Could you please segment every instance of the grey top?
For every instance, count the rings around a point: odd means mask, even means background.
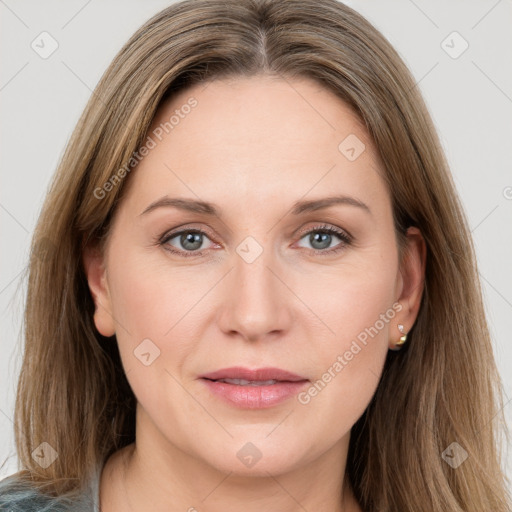
[[[99,503],[100,503],[99,498],[99,486],[101,474],[102,466],[99,466],[96,471],[94,478],[91,480],[89,488],[89,498],[91,502],[92,506],[91,510],[94,512],[100,512]]]
[[[78,500],[72,501],[58,497],[50,497],[42,494],[35,488],[23,483],[13,475],[10,476],[0,481],[0,511],[21,512],[100,512],[99,505],[99,486],[102,466],[99,466],[90,482],[86,492],[82,494]]]

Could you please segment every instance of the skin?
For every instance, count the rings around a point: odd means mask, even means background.
[[[109,457],[100,481],[101,507],[104,512],[190,510],[215,512],[228,510],[296,512],[300,510],[361,511],[344,477],[351,428],[367,407],[376,389],[388,351],[399,339],[398,323],[408,332],[416,319],[421,299],[425,266],[425,244],[418,230],[411,227],[401,259],[392,220],[391,198],[384,181],[382,164],[365,128],[345,103],[314,81],[261,76],[220,81],[194,86],[159,107],[151,131],[194,96],[198,103],[132,171],[130,186],[117,210],[104,253],[91,246],[84,252],[84,266],[96,305],[95,326],[104,336],[116,335],[125,372],[137,399],[136,442]],[[280,367],[316,382],[359,335],[395,304],[401,308],[337,374],[307,405],[293,398],[269,409],[236,409],[210,393],[198,375],[230,366]],[[205,231],[199,255],[189,257],[173,254],[154,241],[165,233],[187,228]],[[149,205],[165,195],[213,202],[221,209],[218,217],[163,206],[141,215]],[[365,203],[370,211],[346,203],[294,216],[290,212],[294,201],[320,198],[342,193]],[[354,240],[335,254],[326,252],[344,242],[335,235],[322,246],[307,233],[325,224],[347,231]],[[350,134],[355,134],[367,147],[357,159],[350,162],[337,146]],[[235,250],[250,235],[264,250],[254,262],[248,264]],[[146,367],[133,352],[147,337],[160,349],[160,355]],[[250,468],[241,463],[236,453],[249,441],[259,449],[262,458]],[[187,254],[187,249],[175,235],[166,246]]]

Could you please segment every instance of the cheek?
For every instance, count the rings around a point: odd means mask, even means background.
[[[150,416],[155,419],[161,415],[162,425],[171,422],[175,424],[190,404],[177,381],[182,379],[181,371],[188,354],[194,351],[195,343],[193,333],[185,328],[191,320],[186,315],[192,304],[197,301],[198,288],[186,281],[179,272],[173,272],[126,255],[110,274],[112,307],[117,323],[116,337],[125,374],[138,402],[150,412]],[[174,396],[172,401],[167,399]]]
[[[334,321],[336,336],[340,341],[344,341],[357,339],[362,343],[366,341],[365,333],[371,332],[370,339],[378,339],[387,337],[390,321],[394,318],[396,311],[392,308],[394,296],[394,281],[389,273],[368,273],[360,277],[346,278],[338,293],[330,296],[329,305],[330,310],[329,314]]]
[[[171,264],[162,264],[162,259],[156,263],[153,258],[136,253],[134,254],[112,255],[110,278],[111,295],[113,312],[116,320],[124,326],[134,340],[148,337],[163,340],[166,336],[180,320],[193,303],[198,301],[198,283],[202,283],[200,277],[191,282],[191,274],[184,271],[178,267],[173,268]],[[116,258],[118,263],[113,264]]]
[[[315,379],[309,389],[298,400],[305,407],[325,411],[324,420],[330,420],[337,430],[349,429],[365,410],[377,387],[388,350],[390,333],[396,324],[396,314],[401,307],[394,299],[396,267],[392,257],[386,263],[338,272],[335,281],[338,285],[329,287],[329,292],[323,296],[318,293],[309,295],[312,299],[311,306],[329,327],[329,331],[321,336],[321,341],[315,344],[315,349],[311,354],[311,367],[315,369]]]
[[[180,368],[189,353],[194,350],[196,337],[185,327],[190,326],[192,315],[187,313],[199,299],[204,292],[200,285],[201,278],[196,276],[196,281],[191,282],[190,274],[186,275],[182,270],[165,267],[136,252],[132,254],[120,253],[112,250],[109,268],[109,282],[113,315],[116,321],[116,336],[124,369],[131,386],[140,401],[144,403],[155,400],[154,390],[172,385],[172,378],[165,370],[178,377]]]
[[[361,256],[353,257],[342,264],[323,273],[317,273],[314,277],[308,280],[302,292],[312,309],[325,323],[330,333],[318,348],[329,354],[349,349],[352,341],[356,339],[363,344],[367,341],[376,341],[371,345],[376,345],[382,340],[387,340],[390,326],[396,314],[393,304],[396,298],[397,259],[395,251],[391,249],[384,251],[370,250]]]

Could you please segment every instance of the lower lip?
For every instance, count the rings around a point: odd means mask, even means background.
[[[291,397],[296,395],[308,384],[307,380],[295,382],[283,381],[271,385],[257,386],[247,385],[243,386],[205,379],[202,379],[206,384],[210,391],[236,407],[250,409],[258,409],[271,407],[280,404]]]

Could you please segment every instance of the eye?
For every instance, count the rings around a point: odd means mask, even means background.
[[[305,233],[301,240],[305,239],[306,241],[310,243],[314,252],[320,254],[333,254],[343,249],[350,244],[352,240],[350,235],[344,231],[331,225],[324,225],[320,226],[316,226]],[[333,237],[339,239],[340,243],[331,248]]]
[[[171,252],[185,256],[184,257],[201,255],[200,249],[207,249],[208,247],[203,246],[205,239],[209,240],[206,234],[202,230],[188,229],[166,235],[163,238],[159,243],[167,250]],[[177,249],[172,249],[172,247],[177,247]]]
[[[198,229],[181,229],[183,230],[165,234],[156,242],[169,252],[185,257],[202,256],[202,250],[212,248],[204,244],[207,240],[211,241],[207,234],[203,231]],[[329,225],[316,226],[303,234],[300,240],[305,240],[311,244],[311,250],[316,254],[328,255],[336,253],[350,245],[352,241],[352,237],[342,229]],[[332,248],[332,243],[336,237],[340,242]]]

